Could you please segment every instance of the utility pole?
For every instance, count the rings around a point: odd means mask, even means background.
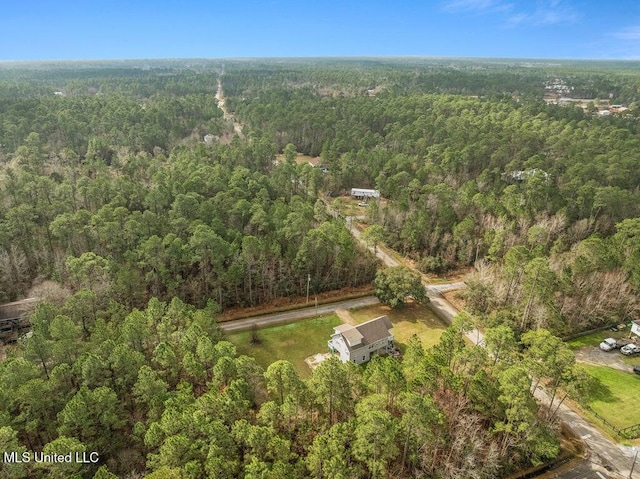
[[[308,274],[307,289],[306,300],[306,304],[308,304],[309,300],[309,294],[310,278],[310,274]]]

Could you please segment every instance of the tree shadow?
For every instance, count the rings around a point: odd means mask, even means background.
[[[606,385],[598,378],[593,377],[588,389],[588,396],[590,401],[598,401],[602,402],[609,403],[617,402],[618,400],[612,393],[611,389]]]

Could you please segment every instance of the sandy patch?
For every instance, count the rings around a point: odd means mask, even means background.
[[[311,370],[315,370],[316,367],[321,363],[333,355],[330,353],[319,353],[312,356],[305,358],[305,362],[309,367]]]

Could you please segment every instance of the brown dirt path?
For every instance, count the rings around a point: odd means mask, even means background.
[[[343,323],[355,326],[357,323],[352,316],[348,310],[344,309],[337,309],[336,311],[335,309],[335,314],[340,318]]]

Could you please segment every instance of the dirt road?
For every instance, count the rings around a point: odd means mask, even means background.
[[[244,139],[244,135],[242,129],[242,124],[238,122],[236,117],[231,113],[227,109],[224,97],[224,93],[222,87],[222,83],[219,79],[217,89],[215,96],[219,107],[223,112],[223,118],[232,122],[234,131],[240,139]]]

